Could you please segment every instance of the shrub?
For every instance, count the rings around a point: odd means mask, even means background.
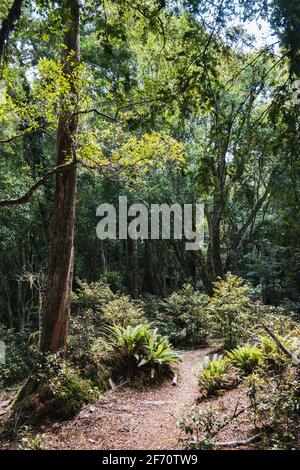
[[[157,324],[160,330],[166,334],[174,341],[179,341],[188,343],[205,345],[207,339],[209,326],[208,319],[204,307],[207,302],[207,296],[198,292],[189,284],[185,284],[179,291],[174,293],[169,297],[164,300],[163,310],[158,319]]]
[[[148,326],[144,325],[130,326],[124,327],[120,325],[114,325],[108,329],[109,336],[113,347],[116,353],[125,358],[130,358],[136,354],[143,346],[146,333]]]
[[[210,315],[212,321],[214,334],[219,337],[224,338],[224,342],[225,348],[230,349],[234,347],[245,338],[245,333],[251,324],[251,319],[253,322],[250,300],[248,296],[250,290],[250,286],[246,284],[244,280],[228,272],[224,280],[221,279],[214,283],[214,291],[213,295],[210,299],[207,309]]]
[[[279,349],[274,340],[269,337],[261,335],[259,338],[260,347],[262,351],[264,361],[270,366],[277,372],[283,371],[287,363],[287,359],[283,352]],[[292,340],[277,334],[277,337],[281,344],[288,349],[290,349],[292,345]]]
[[[240,346],[229,352],[226,352],[231,364],[240,369],[246,373],[250,373],[257,367],[262,364],[263,360],[263,354],[261,349],[256,346],[253,346],[249,344],[245,344],[244,346]]]
[[[135,374],[138,369],[149,369],[151,374],[151,378],[154,378],[156,372],[162,369],[165,372],[169,370],[172,364],[178,364],[181,360],[179,355],[173,348],[167,338],[159,334],[156,329],[152,330],[150,326],[145,324],[141,324],[134,327],[132,326],[123,327],[118,325],[108,328],[108,333],[110,340],[115,352],[117,367],[123,367],[126,371],[128,376]]]
[[[92,385],[91,381],[84,379],[75,371],[67,367],[63,367],[55,378],[51,382],[50,387],[54,397],[51,408],[52,408],[52,414],[56,417],[62,419],[68,419],[76,415],[81,410],[82,406],[99,398],[99,392]]]
[[[87,283],[78,279],[77,278],[78,287],[76,291],[72,295],[72,306],[74,310],[78,313],[84,311],[88,309],[95,313],[100,313],[103,307],[105,307],[109,301],[113,300],[115,297],[109,286],[105,281],[101,280],[91,283]]]
[[[118,324],[123,326],[134,325],[140,323],[145,320],[143,309],[140,303],[131,299],[127,296],[123,295],[110,301],[103,309],[103,320],[107,325]]]
[[[108,343],[105,337],[104,332],[107,327],[116,324],[127,327],[145,321],[143,309],[140,302],[131,300],[129,296],[113,294],[108,285],[102,280],[96,283],[88,284],[78,280],[79,288],[73,298],[73,307],[76,312],[71,319],[70,334],[68,344],[68,358],[73,365],[79,368],[82,375],[92,380],[97,386],[106,387],[110,378],[113,359],[112,345]]]
[[[28,353],[27,345],[29,336],[26,331],[24,332],[16,332],[7,328],[0,324],[0,340],[4,341],[6,348],[6,364],[0,364],[0,386],[7,386],[12,385],[20,381],[26,377],[30,370],[31,362]]]
[[[187,413],[186,417],[184,417],[177,421],[177,426],[183,433],[183,437],[179,439],[185,450],[210,450],[214,449],[214,440],[220,431],[230,424],[231,420],[230,416],[222,416],[217,409],[210,407],[205,408],[196,406],[193,406]]]
[[[76,292],[72,295],[72,305],[75,316],[83,317],[88,315],[95,327],[101,327],[118,323],[123,325],[136,324],[144,319],[144,314],[141,302],[132,300],[129,296],[116,294],[113,294],[108,284],[102,280],[90,284],[77,280],[79,287]]]
[[[152,330],[148,329],[146,332],[144,339],[144,349],[141,355],[140,361],[138,365],[140,367],[147,365],[151,367],[151,378],[153,378],[155,374],[156,368],[167,367],[172,364],[176,364],[180,363],[181,359],[178,353],[174,350],[169,341],[168,338],[158,333],[157,329]]]
[[[255,426],[258,422],[261,430],[266,430],[264,446],[271,449],[289,449],[294,448],[295,444],[299,438],[300,395],[300,390],[299,371],[295,371],[290,363],[286,368],[285,373],[278,376],[276,373],[260,369],[258,373],[253,373],[246,378],[244,385],[251,402]]]
[[[211,360],[207,355],[204,359],[201,370],[198,376],[198,383],[200,386],[202,392],[206,395],[211,395],[215,393],[219,390],[226,387],[228,384],[226,375],[230,369],[230,364],[227,358],[222,356],[223,355],[214,354]]]
[[[100,328],[95,325],[94,320],[94,315],[91,310],[87,310],[84,314],[71,318],[70,333],[68,341],[68,359],[70,363],[80,369],[81,374],[85,377],[90,379],[100,388],[107,386],[109,378],[111,374],[112,349]]]

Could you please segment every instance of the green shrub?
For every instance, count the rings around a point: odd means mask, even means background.
[[[228,384],[226,375],[230,369],[230,364],[227,358],[222,355],[214,354],[212,358],[210,358],[207,356],[204,358],[201,370],[198,376],[198,383],[202,392],[206,395],[211,395],[215,393],[219,390],[226,387]]]
[[[101,280],[91,283],[87,283],[78,279],[77,278],[78,287],[76,291],[72,295],[72,309],[78,313],[85,310],[89,309],[95,313],[100,313],[107,303],[115,298],[115,296],[111,290],[109,286],[105,281]]]
[[[99,396],[99,392],[95,389],[90,381],[79,376],[77,372],[67,367],[63,367],[57,376],[52,379],[51,384],[51,390],[53,394],[52,411],[53,415],[60,419],[69,419],[77,414],[85,404],[95,401]]]
[[[256,346],[253,346],[249,344],[245,344],[245,345],[238,347],[231,351],[226,353],[229,359],[231,364],[240,369],[246,373],[250,373],[257,367],[262,364],[263,360],[263,354],[261,349]]]
[[[177,364],[181,362],[180,355],[174,350],[169,341],[168,338],[158,333],[157,329],[151,330],[149,329],[145,331],[144,342],[144,349],[139,359],[138,367],[146,366],[147,365],[151,367],[151,377],[153,378],[155,374],[155,369],[163,367],[167,367],[172,364]]]
[[[156,323],[161,331],[176,342],[183,342],[193,344],[205,345],[207,339],[209,327],[208,320],[208,316],[205,311],[204,307],[207,302],[207,296],[198,292],[189,284],[185,284],[179,291],[175,292],[170,296],[164,300],[164,304],[161,303],[162,311],[158,316]]]
[[[129,296],[117,294],[113,294],[108,284],[103,280],[89,284],[79,280],[77,280],[79,287],[76,292],[72,294],[72,304],[74,316],[84,317],[88,315],[92,321],[92,324],[96,327],[101,327],[117,323],[123,325],[137,324],[144,320],[144,314],[142,304],[138,301],[132,300]]]
[[[255,426],[258,422],[261,430],[265,431],[264,448],[273,449],[294,449],[299,437],[300,395],[300,388],[299,371],[294,368],[291,362],[285,366],[285,373],[278,376],[275,372],[268,370],[260,369],[250,375],[245,379],[244,384],[251,402],[254,422]]]
[[[118,325],[108,328],[108,334],[116,356],[116,363],[122,365],[126,369],[127,375],[135,374],[138,369],[145,370],[149,370],[153,379],[158,370],[162,369],[166,371],[170,369],[171,365],[179,363],[181,359],[179,355],[173,348],[167,338],[159,334],[156,329],[152,330],[150,326],[146,324],[141,324],[134,327],[132,326],[123,327]]]
[[[280,350],[276,344],[273,339],[268,336],[261,335],[258,339],[259,339],[260,347],[262,351],[264,361],[277,371],[283,370],[287,362],[287,359],[284,353]],[[283,346],[289,349],[292,347],[292,340],[277,334],[276,336]]]
[[[107,325],[118,324],[123,326],[134,325],[140,323],[145,320],[145,318],[142,306],[140,302],[132,300],[127,296],[123,295],[110,301],[103,309],[103,320]]]
[[[68,342],[68,360],[73,366],[79,368],[83,376],[92,380],[94,384],[101,388],[108,386],[108,380],[111,374],[112,349],[101,329],[94,324],[94,315],[91,310],[87,310],[85,314],[71,318],[70,331]]]
[[[108,327],[117,324],[121,326],[128,326],[137,324],[145,321],[144,313],[140,302],[131,300],[129,296],[113,294],[108,285],[102,280],[96,283],[88,284],[78,280],[79,286],[77,292],[73,296],[73,315],[71,319],[70,332],[68,343],[68,356],[69,360],[72,364],[80,369],[82,375],[90,379],[99,387],[106,387],[111,374],[111,370],[113,359],[113,352],[111,344],[107,342],[104,332]]]
[[[213,327],[213,332],[215,336],[223,338],[225,348],[230,349],[234,347],[240,342],[244,340],[248,329],[250,329],[253,318],[250,300],[248,296],[250,290],[250,286],[246,284],[244,280],[228,272],[225,279],[221,279],[214,283],[214,291],[213,295],[210,299],[207,310],[210,315]]]
[[[12,385],[24,379],[30,371],[31,363],[28,353],[28,348],[27,348],[29,336],[26,331],[24,332],[16,332],[7,328],[0,324],[0,340],[4,341],[6,348],[6,364],[0,364],[0,386],[7,386]]]
[[[111,343],[116,353],[120,355],[125,358],[130,358],[143,348],[144,341],[146,333],[148,326],[144,325],[130,326],[124,327],[120,325],[115,325],[108,328],[108,331]]]

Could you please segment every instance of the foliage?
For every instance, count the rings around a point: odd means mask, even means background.
[[[231,364],[240,369],[245,373],[251,373],[254,369],[262,364],[263,360],[263,354],[261,349],[254,345],[246,344],[236,348],[231,351],[226,352]]]
[[[115,299],[110,301],[103,309],[103,320],[107,326],[115,323],[123,326],[134,325],[146,320],[145,319],[144,312],[142,306],[139,302],[131,300],[129,296],[124,295],[115,298]]]
[[[229,383],[227,372],[228,373],[230,369],[230,363],[227,358],[222,356],[223,355],[214,354],[211,359],[207,356],[204,358],[201,370],[198,376],[198,383],[202,392],[206,395],[212,395],[223,388],[228,387]]]
[[[68,419],[74,416],[79,412],[83,405],[96,400],[99,398],[99,392],[95,389],[90,381],[79,376],[77,372],[67,367],[63,367],[59,372],[57,376],[52,379],[50,383],[50,387],[53,395],[52,412],[54,416],[60,419]]]
[[[259,337],[260,349],[262,350],[264,362],[267,364],[278,373],[287,365],[287,359],[285,355],[278,347],[274,341],[269,336],[261,335]],[[289,350],[291,350],[292,342],[291,338],[281,336],[277,333],[277,338],[283,346]]]
[[[88,283],[77,279],[78,287],[76,291],[72,294],[72,298],[73,308],[78,311],[87,309],[91,309],[95,313],[101,312],[103,307],[110,301],[114,299],[114,295],[109,286],[102,280],[96,281],[98,282]]]
[[[115,323],[123,325],[135,324],[144,319],[144,312],[140,303],[132,300],[129,296],[117,294],[113,294],[108,284],[103,280],[99,280],[98,282],[88,283],[78,280],[79,287],[73,295],[73,307],[76,313],[82,316],[93,316],[95,326],[104,326],[111,325]]]
[[[0,387],[3,386],[13,385],[25,378],[29,371],[32,364],[28,352],[28,345],[29,335],[25,332],[16,332],[7,328],[0,324],[0,339],[5,343],[6,351],[6,364],[0,364]]]
[[[186,417],[185,417],[177,421],[177,426],[186,436],[180,439],[180,440],[186,450],[212,450],[214,447],[214,437],[232,421],[233,417],[223,415],[216,409],[212,407],[203,408],[198,406],[194,406],[188,411]]]
[[[209,320],[204,307],[207,301],[206,295],[195,290],[191,284],[185,284],[183,287],[164,300],[163,311],[158,316],[156,322],[162,331],[170,337],[174,341],[184,343],[205,345],[207,340],[209,325]]]
[[[270,449],[285,449],[294,448],[295,442],[298,437],[298,427],[300,408],[300,392],[299,371],[287,364],[284,374],[277,375],[268,371],[262,371],[254,373],[248,376],[244,384],[251,401],[254,423],[259,425],[262,429],[268,430],[264,445]]]
[[[111,361],[112,349],[95,324],[94,317],[94,313],[89,309],[85,314],[76,316],[71,319],[71,323],[70,334],[68,344],[68,359],[73,366],[79,368],[82,375],[90,379],[100,388],[107,386],[108,380],[111,374]]]
[[[108,328],[108,334],[118,361],[127,369],[127,375],[137,374],[137,369],[144,369],[150,371],[151,378],[154,378],[156,372],[161,370],[165,372],[169,371],[171,366],[179,363],[181,359],[179,355],[173,348],[167,338],[159,334],[156,329],[152,330],[150,325],[140,324],[141,325],[124,327],[118,325]]]
[[[37,433],[39,434],[34,433],[34,430],[29,426],[24,425],[21,429],[20,428],[19,434],[21,449],[24,450],[44,450],[44,442],[45,436],[42,434]]]
[[[228,272],[224,280],[221,279],[214,284],[214,293],[209,302],[208,307],[214,326],[215,334],[224,338],[225,348],[231,349],[239,342],[243,339],[245,333],[251,324],[251,318],[250,303],[248,295],[250,287],[240,278]]]

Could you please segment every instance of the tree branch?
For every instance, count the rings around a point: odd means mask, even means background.
[[[47,172],[30,187],[23,195],[13,199],[10,199],[0,200],[0,207],[16,205],[27,203],[36,190],[50,177],[55,174],[61,171],[65,170],[73,165],[73,162],[69,163],[66,163],[58,166],[52,169]]]
[[[261,434],[259,433],[247,439],[238,441],[238,440],[231,441],[225,442],[218,442],[214,443],[214,446],[219,447],[235,447],[247,445],[258,441],[261,439]]]
[[[102,117],[108,121],[111,122],[118,122],[118,120],[116,117],[107,115],[105,113],[101,112],[95,108],[90,109],[75,112],[73,115],[73,116],[77,116],[92,113],[94,113]]]
[[[263,327],[268,334],[269,334],[276,344],[281,351],[288,357],[293,360],[294,357],[292,353],[285,348],[285,347],[279,340],[276,336],[267,326],[263,326]]]

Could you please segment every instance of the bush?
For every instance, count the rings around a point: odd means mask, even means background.
[[[97,386],[106,387],[110,378],[113,359],[113,353],[111,345],[107,342],[104,333],[107,327],[116,324],[123,326],[133,325],[145,321],[143,309],[140,302],[131,300],[129,296],[113,294],[108,285],[102,280],[95,283],[89,284],[79,281],[79,288],[73,296],[73,308],[75,312],[71,319],[70,334],[68,344],[68,356],[70,361],[74,366],[79,367],[81,374],[86,377],[91,379]]]
[[[276,373],[260,369],[259,372],[253,373],[246,378],[244,385],[251,401],[254,423],[259,423],[260,430],[265,430],[264,448],[275,449],[295,449],[295,444],[299,439],[300,396],[300,388],[299,371],[294,369],[291,363],[285,368],[285,373],[278,376]]]
[[[163,310],[160,314],[156,322],[160,330],[165,334],[169,336],[172,341],[179,342],[183,342],[193,344],[205,345],[207,339],[209,326],[208,319],[204,307],[207,302],[207,296],[198,292],[189,284],[185,284],[179,291],[174,293],[169,297],[164,300]]]
[[[267,364],[278,373],[284,370],[284,369],[287,364],[287,359],[283,352],[279,349],[274,340],[269,337],[261,335],[258,339],[259,339],[260,347],[262,351],[264,362]],[[288,349],[290,349],[292,345],[292,340],[277,334],[277,337],[281,344]]]
[[[139,302],[131,299],[127,296],[123,295],[110,301],[103,309],[103,320],[106,325],[118,324],[123,326],[134,325],[140,323],[145,320],[145,318],[142,306]]]
[[[226,375],[230,369],[230,364],[227,358],[222,356],[223,355],[214,354],[211,360],[207,355],[204,359],[201,370],[198,376],[198,383],[200,387],[202,393],[206,395],[212,395],[218,391],[223,388],[227,388],[229,384],[228,379]]]
[[[77,313],[90,309],[93,313],[101,313],[103,308],[107,305],[107,303],[115,298],[115,296],[111,290],[109,286],[105,281],[101,280],[89,284],[81,280],[77,279],[78,287],[76,291],[72,295],[72,309]],[[97,320],[97,315],[95,317]],[[99,319],[101,322],[101,317]]]
[[[132,326],[123,327],[118,325],[108,328],[108,334],[116,356],[116,366],[119,370],[122,369],[126,371],[128,377],[135,375],[139,369],[149,371],[152,379],[160,371],[167,372],[173,364],[178,364],[181,360],[179,355],[173,348],[167,338],[159,334],[156,329],[152,330],[150,326],[145,324],[141,324],[134,327]]]
[[[214,283],[214,291],[213,295],[210,299],[207,309],[212,321],[213,327],[213,331],[216,336],[224,338],[224,344],[225,348],[230,349],[234,347],[240,342],[245,340],[245,334],[253,321],[251,305],[248,295],[250,290],[250,286],[246,284],[244,280],[228,272],[224,280],[221,279]]]
[[[169,341],[168,338],[158,333],[157,329],[150,330],[150,328],[146,330],[144,338],[144,350],[141,355],[140,360],[138,367],[141,367],[147,365],[151,367],[152,379],[155,369],[162,367],[167,367],[172,364],[176,364],[180,363],[181,359],[178,353],[174,350]]]
[[[69,419],[77,414],[85,404],[95,401],[99,396],[99,392],[95,389],[90,381],[79,376],[77,372],[67,367],[63,367],[59,373],[51,382],[50,387],[54,397],[51,408],[52,408],[52,414],[59,419]]]
[[[28,353],[28,349],[27,347],[29,336],[26,332],[16,332],[7,328],[0,324],[0,340],[4,341],[6,348],[6,364],[0,364],[0,386],[7,386],[12,385],[24,379],[28,374],[30,369],[31,363]]]
[[[255,368],[262,364],[263,360],[263,354],[261,349],[256,346],[252,346],[249,344],[245,344],[244,346],[236,347],[238,348],[226,353],[229,359],[231,364],[240,369],[247,374],[252,372]]]

